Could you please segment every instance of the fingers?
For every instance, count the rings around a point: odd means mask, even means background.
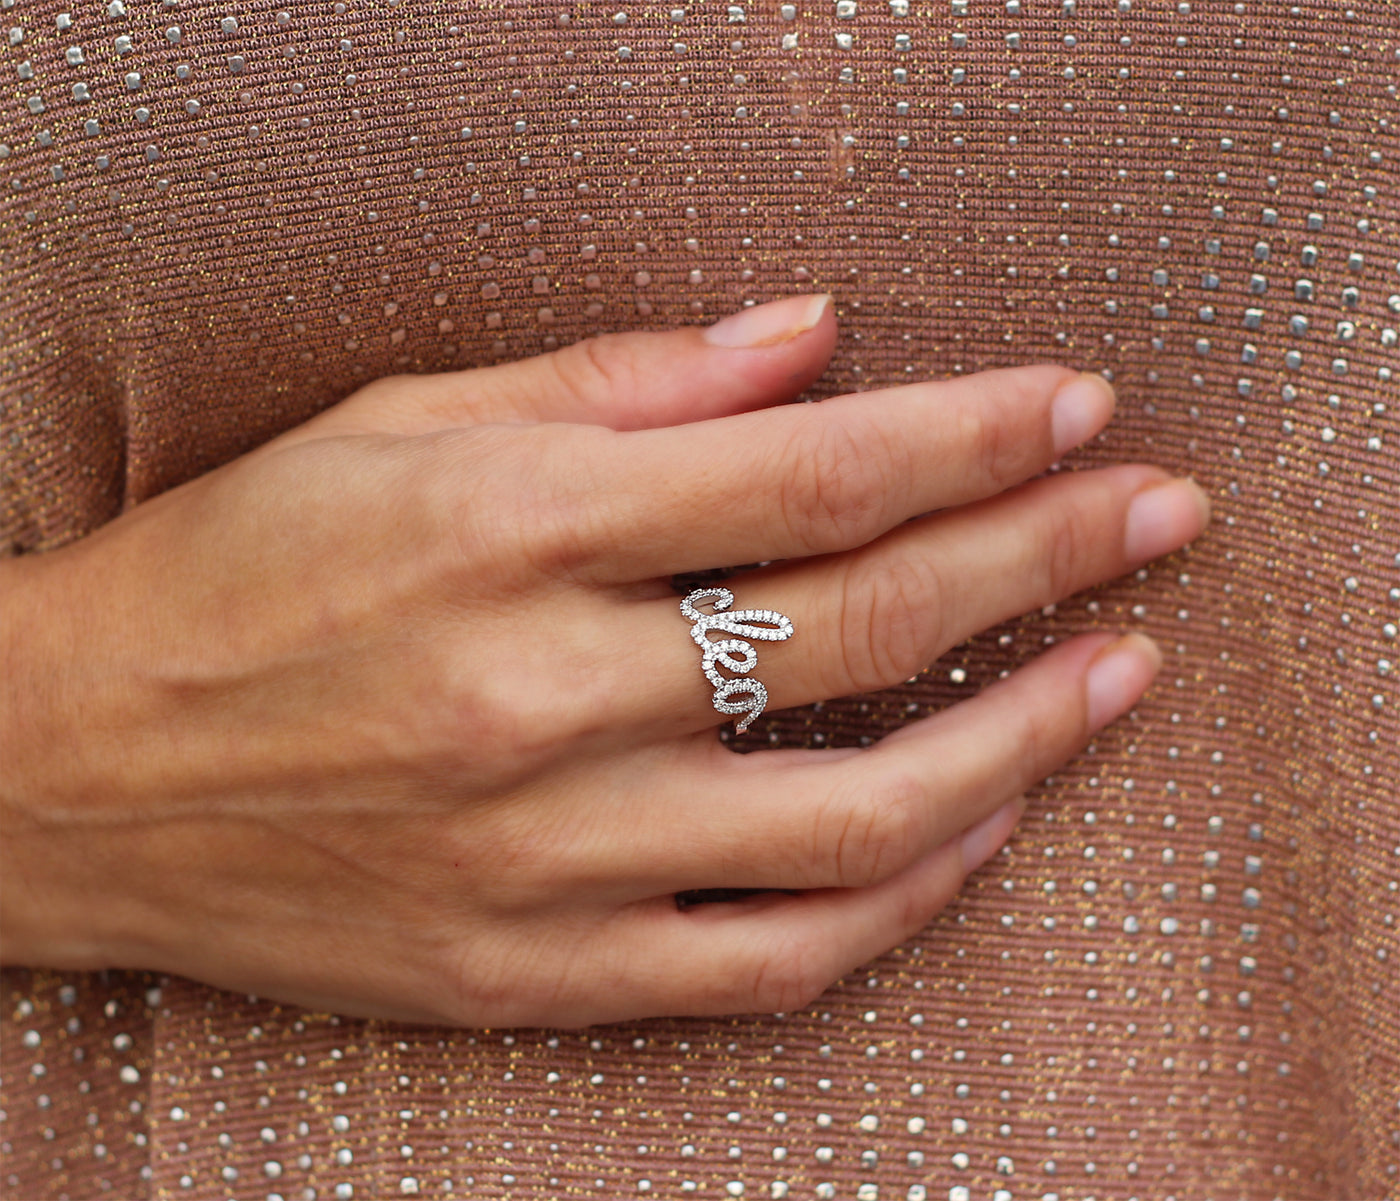
[[[673,763],[645,787],[645,809],[635,814],[625,864],[613,865],[614,877],[639,893],[719,888],[863,888],[882,882],[1037,785],[1083,749],[1094,733],[1129,709],[1148,687],[1162,663],[1159,651],[1146,636],[1092,634],[1062,644],[971,699],[905,727],[866,750],[771,752],[737,756],[718,746],[694,746],[688,763]]]
[[[380,379],[279,441],[279,446],[298,438],[369,432],[415,435],[469,424],[536,422],[580,423],[628,430],[698,421],[792,400],[824,372],[835,344],[837,328],[830,294],[796,296],[740,310],[707,327],[688,326],[664,331],[629,331],[599,335],[532,358],[470,370]]]
[[[748,887],[815,888],[797,895],[769,892],[732,902],[675,910],[664,897],[639,905],[609,937],[609,953],[627,966],[629,1018],[676,1012],[692,1015],[786,1012],[806,1007],[844,975],[918,933],[956,894],[968,875],[1005,843],[1024,809],[1024,800],[1006,791],[1036,778],[1071,754],[1096,729],[1132,705],[1161,663],[1154,645],[1139,634],[1120,639],[1091,636],[1063,646],[946,714],[906,727],[869,750],[840,758],[825,774],[844,777],[813,802],[813,766],[795,769],[788,787],[735,797],[745,812],[733,825],[730,852],[717,860],[716,880],[747,856],[750,872],[737,871],[723,886]],[[786,871],[811,848],[816,850],[796,872]],[[745,765],[771,756],[740,756]]]
[[[609,936],[608,954],[627,968],[626,1017],[788,1012],[804,1008],[844,975],[918,933],[953,898],[979,859],[968,860],[961,839],[938,847],[879,884],[860,889],[826,888],[794,896],[770,893],[732,902],[678,910],[666,897],[638,907]],[[987,858],[1006,841],[1025,805],[1015,801],[968,835],[968,851]],[[606,998],[611,1006],[619,1003],[616,989]]]
[[[556,864],[560,903],[573,913],[599,905],[613,920],[581,925],[567,956],[571,999],[561,1020],[559,998],[550,993],[551,1022],[578,1025],[658,1015],[786,1011],[805,1006],[842,975],[918,932],[1010,835],[1025,806],[1023,791],[1079,749],[1091,734],[1135,703],[1160,665],[1155,646],[1143,636],[1088,635],[1056,648],[971,700],[891,735],[871,749],[736,756],[701,740],[638,748],[633,757],[604,756],[571,784],[588,794],[567,861]],[[710,888],[807,890],[797,895],[769,892],[724,904],[678,909],[674,892]],[[534,1021],[533,1014],[512,1013],[511,1022]]]
[[[1208,502],[1196,484],[1143,465],[1053,475],[989,500],[906,524],[858,551],[791,562],[728,580],[735,610],[768,609],[789,617],[794,633],[783,641],[751,641],[758,662],[746,673],[719,671],[726,678],[764,685],[768,709],[777,709],[893,686],[913,676],[948,650],[978,631],[1123,574],[1197,537],[1208,521]],[[702,674],[700,648],[689,638],[675,598],[634,602],[642,613],[630,622],[636,652],[604,671],[635,674],[638,660],[648,663],[649,688],[627,690],[621,677],[611,691],[625,726],[646,725],[662,736],[688,732],[723,721],[712,705],[716,686]],[[741,684],[733,684],[733,705],[745,702]],[[712,641],[733,636],[721,630],[708,633]]]
[[[871,546],[847,555],[794,562],[774,572],[759,590],[743,588],[744,600],[784,612],[813,636],[765,649],[762,673],[774,708],[891,687],[913,676],[950,649],[981,630],[1115,578],[1198,537],[1208,521],[1208,502],[1198,486],[1151,467],[1124,466],[1049,477],[979,504],[902,526]]]
[[[864,544],[912,516],[994,495],[1041,472],[1061,454],[1099,431],[1112,414],[1114,395],[1102,377],[1042,363],[887,389],[880,392],[744,413],[688,426],[635,431],[618,438],[603,462],[585,463],[574,501],[592,534],[584,572],[604,582],[622,582],[713,567],[840,551]]]

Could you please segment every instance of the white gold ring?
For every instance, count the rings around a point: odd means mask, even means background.
[[[790,638],[794,631],[791,619],[771,609],[728,611],[734,600],[732,592],[724,588],[702,588],[693,591],[680,601],[681,613],[692,623],[690,635],[702,651],[702,671],[714,687],[713,707],[726,715],[745,714],[736,724],[736,733],[743,733],[766,707],[768,691],[759,680],[746,678],[757,664],[757,651],[748,640],[781,641]],[[709,637],[709,630],[717,630],[737,636],[713,641]],[[710,612],[699,611],[696,605],[711,600]],[[719,672],[720,667],[737,674],[727,678]]]

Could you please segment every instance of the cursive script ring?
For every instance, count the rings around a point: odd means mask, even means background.
[[[751,641],[783,641],[794,634],[793,624],[787,616],[772,610],[730,610],[735,597],[727,588],[697,588],[680,601],[681,613],[692,623],[690,635],[702,652],[702,670],[715,689],[711,703],[718,712],[728,715],[744,715],[736,724],[736,732],[742,734],[766,707],[768,695],[765,685],[749,676],[757,663],[757,652]],[[712,629],[732,636],[727,638],[710,639]],[[708,613],[696,606],[710,601]],[[730,677],[722,674],[720,668],[733,673]]]

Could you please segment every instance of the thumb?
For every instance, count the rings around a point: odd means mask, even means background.
[[[792,400],[825,371],[837,334],[831,294],[793,296],[736,312],[707,327],[688,326],[664,331],[631,331],[602,334],[535,357],[475,369],[418,376],[397,376],[375,381],[303,427],[308,435],[376,431],[409,435],[486,422],[565,422],[600,425],[623,430],[683,424]]]

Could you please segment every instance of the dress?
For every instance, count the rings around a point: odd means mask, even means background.
[[[0,544],[11,554],[61,546],[134,504],[257,445],[376,377],[521,358],[609,329],[676,326],[798,291],[834,292],[841,340],[814,397],[1043,359],[1107,373],[1119,389],[1119,416],[1070,466],[1141,458],[1196,475],[1216,507],[1206,536],[1143,572],[985,633],[898,690],[763,716],[752,732],[781,745],[851,744],[960,699],[1061,636],[1094,626],[1142,628],[1160,641],[1167,666],[1145,701],[1037,793],[1016,835],[920,937],[844,981],[804,1013],[717,1021],[652,1021],[579,1032],[430,1030],[332,1018],[143,974],[5,973],[3,1195],[16,1198],[767,1197],[958,1201],[1143,1197],[1400,1197],[1400,696],[1400,397],[1393,380],[1400,315],[1400,4],[1387,0],[1267,5],[1205,0],[862,0],[634,5],[512,0],[326,0],[300,9],[257,0],[0,0],[0,272]]]

